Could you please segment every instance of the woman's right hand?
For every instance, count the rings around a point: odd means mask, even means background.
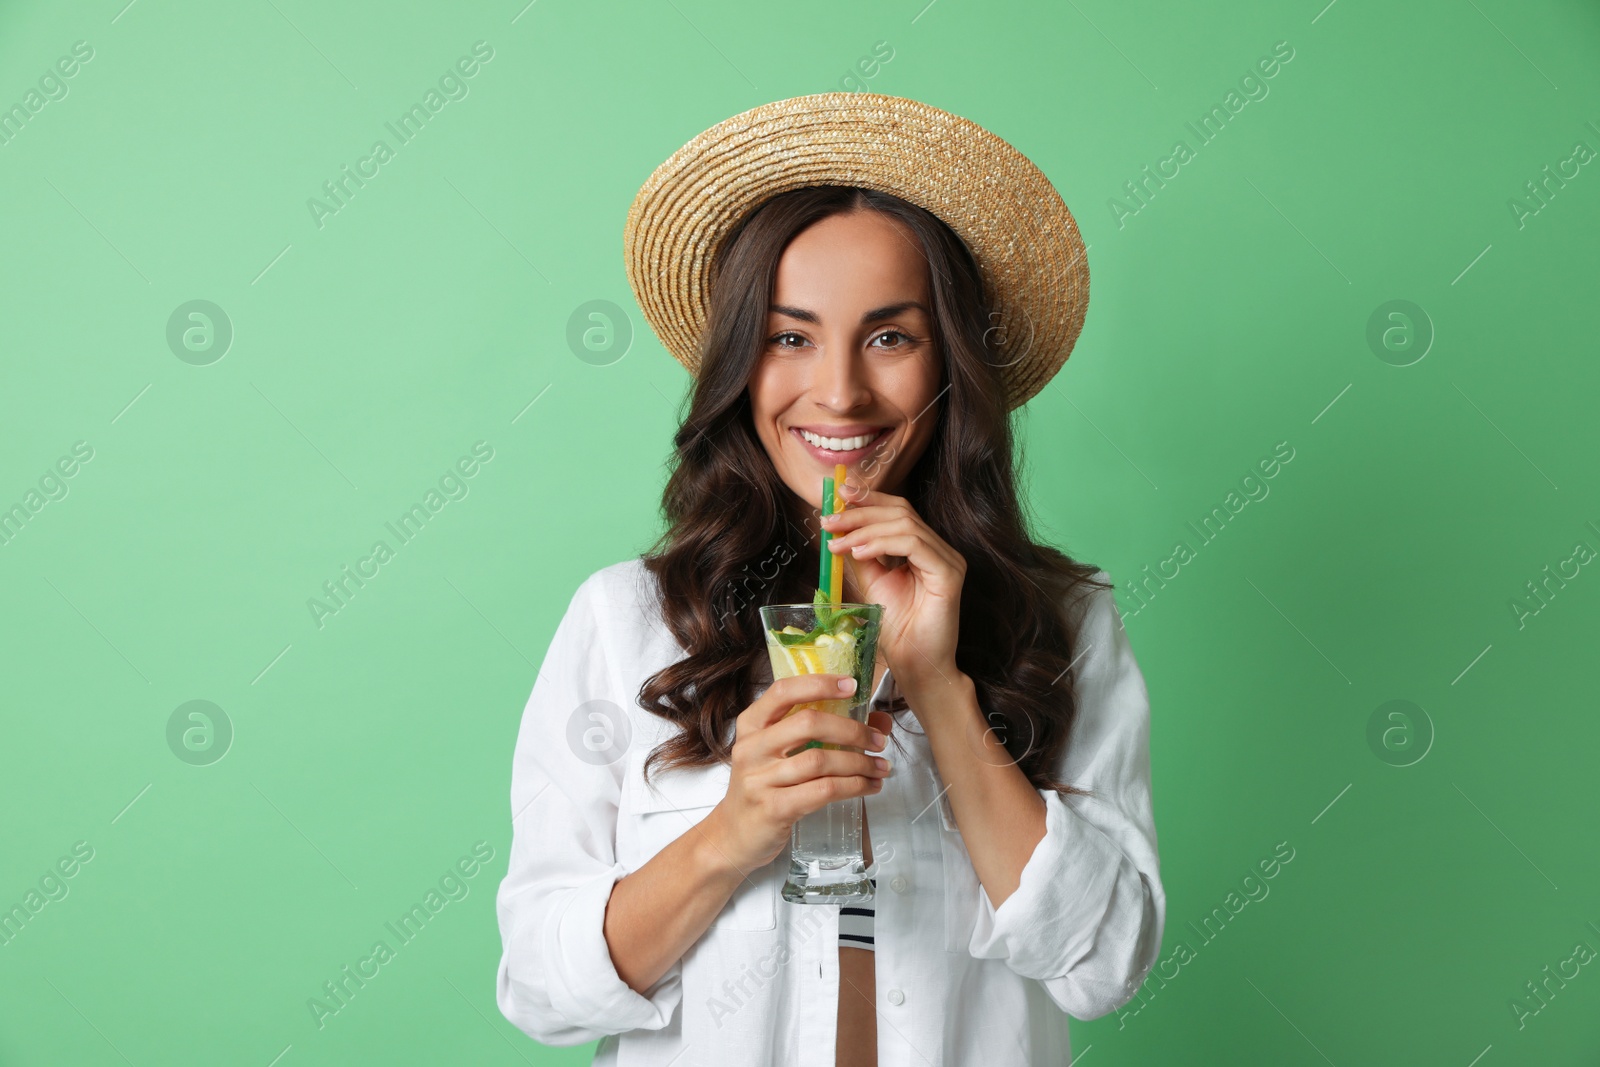
[[[778,679],[736,719],[729,788],[725,797],[704,820],[724,857],[745,875],[771,862],[790,842],[792,826],[799,818],[834,801],[877,793],[890,769],[887,760],[860,752],[801,747],[811,740],[847,745],[870,751],[884,750],[893,719],[887,712],[872,712],[867,723],[808,708],[788,715],[794,704],[846,698],[856,686],[848,675],[807,674]]]

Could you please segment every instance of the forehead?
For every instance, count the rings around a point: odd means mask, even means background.
[[[824,312],[830,309],[839,314],[909,299],[926,300],[928,266],[916,236],[904,223],[870,210],[830,216],[808,227],[789,242],[778,263],[773,296],[775,302]]]

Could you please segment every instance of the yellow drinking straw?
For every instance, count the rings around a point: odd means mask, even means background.
[[[842,603],[843,571],[844,559],[842,555],[834,557],[831,564],[829,596],[830,603],[836,606]],[[832,481],[835,496],[832,511],[835,514],[841,513],[847,506],[841,493],[847,476],[847,466],[837,463]]]

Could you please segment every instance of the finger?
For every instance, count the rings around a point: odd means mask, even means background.
[[[870,599],[872,590],[880,578],[887,574],[891,568],[874,559],[857,559],[847,551],[839,554],[836,558],[843,561],[853,584],[864,600]]]
[[[882,791],[884,778],[861,775],[845,777],[826,775],[788,788],[779,794],[783,799],[779,806],[783,819],[792,822],[835,801],[876,794]]]
[[[879,521],[886,521],[895,517],[909,521],[912,528],[919,530],[936,549],[947,549],[953,555],[954,551],[925,521],[906,498],[875,490],[851,486],[847,483],[844,493],[848,506],[835,521],[839,524],[824,526],[831,533],[842,533]]]
[[[834,551],[845,551],[852,545],[872,537],[912,533],[931,539],[936,536],[915,518],[900,512],[887,511],[882,513],[883,517],[874,521],[857,524],[848,531],[830,529],[829,548]]]
[[[803,674],[775,680],[750,706],[736,718],[736,738],[764,729],[785,716],[795,704],[821,700],[835,700],[847,698],[855,691],[855,680],[848,675],[828,674]]]
[[[910,507],[909,501],[905,498],[851,482],[848,477],[845,486],[840,492],[851,507],[881,505]]]
[[[755,730],[765,730],[788,715],[796,704],[850,699],[856,688],[855,678],[847,675],[831,674],[805,674],[776,679],[739,719],[750,718],[748,725]]]
[[[798,707],[793,713],[762,730],[752,739],[753,753],[762,758],[784,758],[817,742],[861,749],[878,749],[871,739],[872,727],[845,714],[838,714],[828,708]]]
[[[881,522],[864,525],[847,533],[832,535],[828,542],[829,551],[837,555],[849,554],[857,546],[877,537],[911,535],[921,540],[935,557],[943,560],[952,569],[964,571],[964,560],[959,553],[916,516],[900,513],[897,517]],[[891,553],[901,556],[905,553]]]
[[[885,743],[891,737],[894,727],[894,719],[891,713],[879,710],[870,712],[868,716],[868,726],[885,736]],[[868,749],[872,751],[878,751],[878,749]]]
[[[904,557],[918,571],[931,577],[946,570],[954,570],[949,560],[938,554],[921,538],[914,534],[904,534],[871,538],[844,550],[859,562],[866,560],[880,560],[885,557]]]
[[[864,524],[887,521],[905,516],[905,510],[882,505],[860,507],[850,506],[846,510],[822,517],[823,528],[836,535],[855,529]]]
[[[888,761],[881,758],[845,750],[807,749],[790,758],[778,761],[765,777],[767,785],[780,788],[801,784],[819,777],[857,777],[880,778],[889,775]]]

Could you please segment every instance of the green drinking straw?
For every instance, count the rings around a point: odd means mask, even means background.
[[[819,581],[818,588],[826,592],[831,586],[831,576],[832,554],[828,550],[828,545],[832,535],[829,531],[822,529],[820,535]],[[822,499],[820,513],[824,517],[831,514],[835,497],[834,480],[830,475],[823,479]]]

